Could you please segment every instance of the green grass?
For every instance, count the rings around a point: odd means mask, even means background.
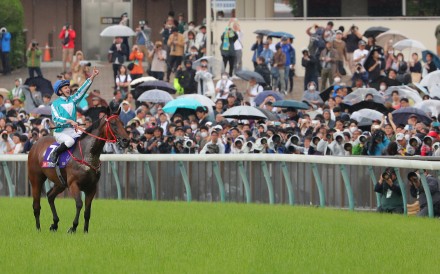
[[[304,273],[437,273],[439,268],[438,261],[438,251],[440,244],[440,221],[413,217],[395,216],[361,212],[347,212],[341,210],[282,206],[233,204],[99,200],[94,201],[89,235],[82,233],[83,218],[76,234],[70,235],[66,233],[71,224],[74,214],[74,201],[70,199],[57,199],[58,212],[61,220],[59,232],[54,233],[48,232],[52,217],[46,199],[42,200],[42,232],[35,231],[31,198],[0,198],[0,273],[7,273]]]

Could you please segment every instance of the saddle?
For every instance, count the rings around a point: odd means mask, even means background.
[[[44,154],[43,160],[41,166],[43,168],[55,168],[55,165],[49,160],[50,158],[51,153],[55,150],[55,148],[59,146],[59,143],[55,142],[49,146],[46,150]],[[71,158],[71,153],[73,153],[73,151],[76,145],[76,141],[75,139],[75,144],[70,148],[59,156],[58,165],[59,168],[65,168],[70,160]]]

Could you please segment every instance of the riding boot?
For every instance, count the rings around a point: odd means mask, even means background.
[[[65,151],[69,149],[68,148],[64,143],[62,143],[53,151],[50,157],[50,162],[54,164],[55,165],[57,164],[59,156]]]

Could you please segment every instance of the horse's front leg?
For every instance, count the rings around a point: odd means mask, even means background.
[[[50,231],[57,231],[58,227],[59,218],[57,214],[57,212],[54,201],[58,194],[59,194],[64,191],[65,187],[59,184],[55,184],[55,186],[47,193],[48,201],[49,204],[53,215],[53,223],[50,227]]]
[[[79,222],[79,217],[83,204],[81,197],[81,192],[76,182],[73,182],[70,186],[70,191],[75,200],[76,206],[76,214],[73,223],[72,227],[67,231],[70,233],[75,233]]]
[[[85,202],[85,208],[84,217],[85,221],[84,228],[84,233],[88,233],[89,223],[90,218],[91,214],[91,208],[92,202],[96,192],[96,186],[95,189],[94,189],[88,193],[86,193]]]

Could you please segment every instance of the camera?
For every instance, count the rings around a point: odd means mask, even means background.
[[[382,173],[382,178],[385,180],[387,180],[391,178],[392,172],[388,169],[386,170]]]
[[[352,152],[352,146],[353,148],[352,143],[345,143],[344,146],[344,150],[350,152]]]
[[[330,134],[326,134],[326,139],[328,140],[332,139],[332,135]]]
[[[19,113],[18,116],[21,120],[24,120],[26,117],[27,116],[23,113]]]
[[[5,132],[1,134],[1,138],[6,141],[8,138],[8,133]]]
[[[300,140],[299,136],[295,135],[294,135],[289,138],[289,139],[291,143],[291,144],[296,145],[298,145],[300,141]]]
[[[189,140],[185,140],[183,143],[184,148],[188,148],[188,149],[192,147],[194,143],[192,140],[188,139]]]
[[[4,29],[3,27],[1,30],[2,33],[5,33],[6,31],[5,27]]]
[[[36,42],[32,42],[32,46],[33,48],[38,47],[39,44]]]
[[[358,139],[361,144],[364,144],[367,140],[367,136],[363,135],[359,136],[359,139]]]

